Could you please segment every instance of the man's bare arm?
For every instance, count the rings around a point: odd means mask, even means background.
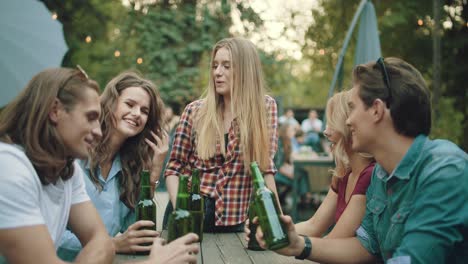
[[[58,258],[54,245],[49,233],[46,225],[43,224],[37,225],[6,229],[0,229],[0,254],[4,256],[8,263],[28,264],[39,263],[47,263],[54,264],[65,263]]]
[[[112,263],[115,253],[112,241],[108,235],[104,225],[97,211],[90,201],[76,204],[71,207],[69,219],[69,225],[71,229],[77,236],[83,246],[82,250],[75,260],[78,263]]]

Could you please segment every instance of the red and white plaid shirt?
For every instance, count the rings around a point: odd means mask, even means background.
[[[193,129],[193,119],[205,100],[198,100],[187,105],[182,115],[175,133],[173,145],[168,163],[165,172],[165,177],[169,176],[190,175],[193,168],[198,168],[200,171],[201,185],[200,191],[204,195],[215,199],[215,226],[232,226],[246,221],[250,196],[252,191],[252,184],[251,177],[244,172],[244,162],[240,147],[239,128],[235,118],[228,133],[228,140],[226,156],[222,156],[221,152],[220,139],[217,143],[215,156],[206,160],[201,159],[196,153],[195,136]],[[277,149],[277,108],[275,100],[271,96],[266,96],[265,99],[267,110],[270,133],[270,164],[267,170],[261,173],[275,175],[276,170],[273,159]]]

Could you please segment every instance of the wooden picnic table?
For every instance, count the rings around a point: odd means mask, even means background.
[[[200,250],[197,263],[212,264],[251,264],[294,264],[313,263],[297,260],[293,257],[288,257],[277,254],[272,251],[253,251],[246,248],[247,244],[244,238],[244,233],[204,233],[200,248]],[[120,264],[130,260],[143,260],[147,258],[147,256],[126,255],[117,254],[113,264]],[[165,230],[162,235],[163,237],[168,234]]]

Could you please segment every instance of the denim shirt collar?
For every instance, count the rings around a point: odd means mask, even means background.
[[[120,156],[121,155],[117,154],[114,159],[110,170],[109,173],[109,177],[107,178],[107,182],[108,181],[115,177],[120,173],[122,169]]]
[[[376,165],[376,173],[377,177],[381,179],[385,179],[389,180],[390,178],[395,177],[401,180],[408,180],[417,163],[417,161],[423,153],[424,144],[425,144],[427,140],[427,136],[421,134],[416,137],[407,152],[391,174],[388,177],[388,173],[379,165]]]
[[[105,181],[103,177],[102,178],[101,168],[99,165],[98,170],[98,172],[97,170],[99,176],[99,180],[104,183],[110,181],[120,173],[122,169],[120,155],[121,154],[117,153],[113,160],[109,174],[108,178]],[[84,166],[89,172],[90,170],[90,164],[89,159],[88,161],[86,161]]]

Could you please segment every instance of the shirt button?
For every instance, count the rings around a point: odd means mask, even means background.
[[[388,195],[392,195],[392,189],[389,189],[387,192]]]

